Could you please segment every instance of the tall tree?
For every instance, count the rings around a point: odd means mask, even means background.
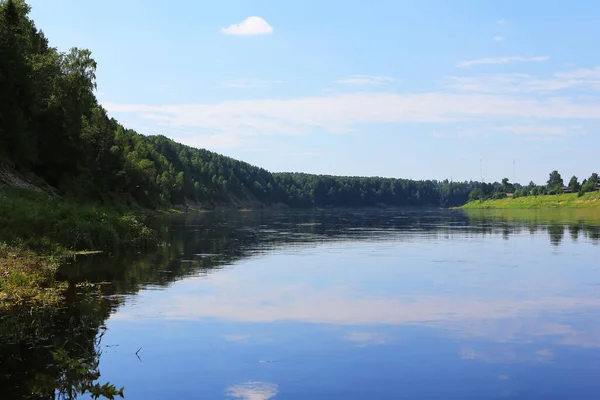
[[[576,176],[573,176],[570,180],[568,186],[569,189],[573,192],[579,192],[581,188],[581,186]]]
[[[504,193],[514,193],[515,191],[514,185],[511,183],[510,183],[508,178],[503,178],[501,183],[500,190],[501,191]]]
[[[9,0],[0,3],[0,159],[5,159],[9,156],[13,159],[26,162],[33,158],[33,141],[31,137],[31,115],[34,110],[33,104],[32,71],[28,59],[31,53],[31,41],[30,34],[32,25],[26,16],[30,9],[24,2],[16,0]]]
[[[554,194],[562,193],[564,185],[564,182],[560,174],[556,169],[549,174],[549,178],[547,182],[547,189],[549,193]]]
[[[599,175],[597,173],[593,173],[585,182],[582,186],[582,191],[587,192],[591,192],[597,190],[598,183],[600,183]]]

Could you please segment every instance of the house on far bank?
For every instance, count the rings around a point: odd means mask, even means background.
[[[506,193],[506,197],[508,198],[512,198],[514,195],[514,193]]]

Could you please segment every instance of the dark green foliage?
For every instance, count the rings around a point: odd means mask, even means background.
[[[600,181],[599,177],[597,173],[593,173],[589,178],[582,183],[582,187],[581,188],[583,192],[589,192],[596,191],[599,183],[600,183]]]
[[[96,399],[100,398],[113,399],[123,397],[123,388],[119,389],[110,383],[101,383],[99,364],[101,353],[101,340],[106,329],[103,324],[110,312],[105,302],[99,301],[91,285],[69,285],[62,307],[27,307],[0,312],[0,372],[0,399],[76,399],[83,395]]]
[[[422,181],[373,177],[343,177],[294,173],[274,174],[277,188],[283,201],[293,207],[323,207],[330,206],[337,207],[388,206],[451,206],[463,204],[467,201],[471,193],[478,184],[474,182]]]
[[[502,192],[506,194],[507,193],[513,193],[515,192],[515,188],[513,184],[509,182],[509,179],[507,178],[503,178],[502,181],[501,185],[499,189]]]
[[[580,185],[577,177],[575,176],[574,176],[570,179],[568,187],[572,192],[579,192],[581,188],[581,185]]]
[[[558,194],[563,193],[564,183],[562,178],[559,172],[555,170],[550,173],[547,183],[548,194]]]

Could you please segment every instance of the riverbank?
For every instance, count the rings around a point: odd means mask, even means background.
[[[470,202],[458,208],[461,209],[534,209],[557,208],[600,208],[600,192],[590,192],[580,196],[576,193],[553,195],[546,195],[511,198],[507,198],[494,200],[478,201],[480,200]]]
[[[156,246],[159,242],[158,234],[152,227],[152,220],[156,217],[156,213],[145,210],[128,207],[110,207],[79,203],[43,193],[20,189],[5,189],[0,191],[0,310],[29,303],[40,305],[50,305],[59,301],[62,287],[54,278],[59,265],[74,256],[83,252],[98,251],[110,253],[126,248],[144,249]]]

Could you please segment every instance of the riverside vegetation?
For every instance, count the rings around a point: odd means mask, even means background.
[[[546,185],[537,185],[532,182],[525,186],[510,183],[507,178],[503,179],[501,184],[482,184],[469,194],[469,202],[460,208],[466,209],[489,208],[512,208],[516,209],[539,208],[583,208],[600,206],[600,179],[598,173],[592,173],[589,178],[580,183],[576,176],[571,177],[566,187],[559,171],[554,170],[550,174]]]

